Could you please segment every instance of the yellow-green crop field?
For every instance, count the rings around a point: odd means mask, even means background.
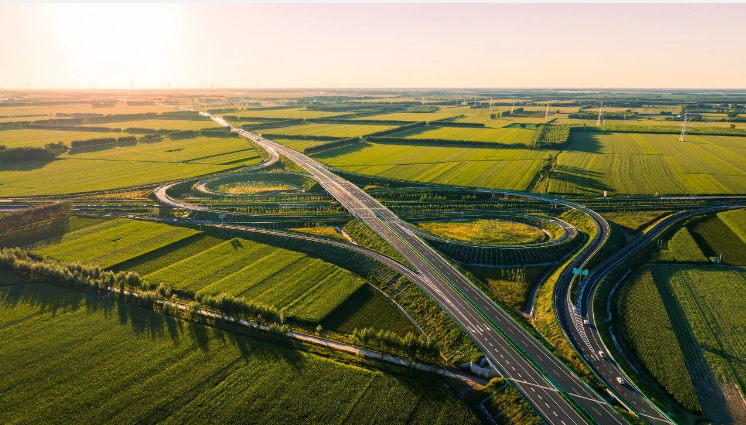
[[[431,139],[454,140],[475,141],[511,144],[517,144],[532,145],[536,136],[536,131],[522,128],[481,128],[459,127],[444,127],[426,126],[428,127],[418,128],[396,134],[394,137],[405,137],[411,139]]]
[[[242,111],[228,112],[219,115],[225,115],[243,117],[276,118],[301,119],[305,119],[331,117],[348,114],[345,112],[332,112],[309,110],[299,108],[277,109],[254,109],[248,108]]]
[[[159,113],[176,111],[171,107],[156,105],[129,106],[123,103],[118,103],[114,106],[98,107],[93,107],[91,104],[81,103],[79,104],[41,105],[27,106],[6,106],[0,107],[0,116],[37,115],[48,115],[39,117],[19,118],[13,121],[27,121],[40,120],[54,118],[57,113],[71,114],[74,113],[103,114],[107,115],[114,114],[133,114],[153,112]]]
[[[690,135],[686,142],[679,142],[676,134],[604,133],[581,132],[572,134],[570,144],[557,156],[557,163],[549,181],[549,193],[597,195],[605,190],[612,194],[719,194],[746,193],[746,142],[740,137]]]
[[[199,324],[185,322],[108,298],[90,295],[48,284],[12,284],[0,285],[0,356],[3,360],[0,413],[5,424],[44,423],[148,423],[168,424],[191,423],[372,423],[480,424],[476,414],[439,380],[421,381],[345,364],[302,351],[272,344]]]
[[[256,149],[243,139],[235,138],[209,138],[199,137],[192,139],[170,140],[104,149],[69,151],[53,161],[39,162],[0,163],[0,196],[24,196],[47,195],[106,190],[141,185],[202,175],[222,171],[244,164],[255,164],[262,161]]]
[[[152,119],[150,120],[145,120],[123,121],[111,123],[85,124],[85,126],[97,127],[118,128],[124,129],[132,127],[152,129],[161,130],[159,129],[170,130],[199,130],[205,128],[217,127],[217,124],[211,120],[183,120],[161,119]]]
[[[0,145],[4,145],[8,148],[21,147],[43,147],[47,144],[52,143],[62,142],[69,146],[71,141],[99,138],[107,138],[112,137],[116,138],[130,135],[125,133],[115,132],[79,131],[52,130],[46,129],[15,129],[13,130],[4,130],[0,131]]]
[[[106,268],[194,235],[199,232],[191,229],[171,226],[159,223],[146,223],[124,219],[119,219],[105,222],[66,234],[60,238],[55,239],[35,248],[35,253],[48,257],[67,262],[82,262]]]
[[[272,141],[290,148],[299,152],[303,152],[304,149],[320,145],[329,142],[327,141],[310,140],[296,139],[290,139],[272,138]]]
[[[742,314],[746,291],[746,269],[739,267],[679,265],[649,265],[629,284],[630,289],[622,288],[620,302],[624,335],[642,362],[664,386],[680,401],[690,408],[698,399],[705,414],[724,405],[733,404],[729,409],[740,409],[746,376],[746,364],[733,360],[746,358],[746,334],[742,331],[746,325],[746,317]],[[651,315],[651,299],[656,299],[658,314]],[[690,389],[692,384],[696,393],[695,399]],[[679,359],[679,352],[683,353],[683,364]],[[717,413],[722,414],[722,406]],[[638,287],[646,288],[643,292]]]
[[[329,165],[348,171],[391,178],[427,182],[519,190],[528,189],[536,174],[555,152],[539,149],[499,148],[469,148],[396,144],[381,144],[366,142],[323,152],[314,157]]]
[[[455,117],[469,113],[471,108],[467,107],[441,107],[435,112],[414,112],[410,113],[406,112],[398,112],[361,117],[356,119],[373,120],[386,120],[409,121],[413,122],[438,120],[442,119]]]
[[[264,134],[296,135],[313,136],[336,137],[340,138],[358,137],[394,128],[397,126],[377,125],[336,124],[304,124],[301,125],[271,129],[263,129],[257,132]]]

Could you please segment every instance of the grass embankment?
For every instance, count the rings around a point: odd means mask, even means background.
[[[554,308],[554,293],[557,281],[561,273],[571,262],[573,258],[570,258],[554,271],[543,283],[537,292],[534,306],[532,323],[553,347],[556,354],[586,381],[598,384],[598,380],[593,373],[586,365],[566,338],[557,320]],[[563,214],[560,218],[573,225],[581,232],[589,236],[587,241],[580,249],[584,249],[587,244],[596,235],[596,228],[591,218],[577,210],[571,210]]]
[[[616,224],[621,227],[624,231],[634,235],[642,231],[648,226],[666,215],[670,214],[670,211],[648,210],[643,210],[639,211],[635,210],[628,210],[630,211],[625,211],[602,213],[602,216],[607,220]]]
[[[297,232],[310,234],[312,235],[325,237],[342,240],[343,241],[349,241],[343,236],[344,235],[335,229],[337,228],[330,226],[322,226],[318,227],[311,227],[291,228],[287,230]]]
[[[388,256],[406,265],[408,265],[407,261],[387,242],[373,231],[361,221],[356,219],[349,222],[342,228],[354,241],[360,245]]]

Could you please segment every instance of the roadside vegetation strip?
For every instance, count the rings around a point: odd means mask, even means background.
[[[426,423],[479,423],[474,414],[450,392],[442,387],[339,363],[299,351],[280,347],[199,324],[184,326],[182,321],[110,299],[101,299],[50,285],[32,284],[0,287],[7,310],[1,321],[20,320],[25,326],[2,327],[4,343],[0,350],[13,371],[6,382],[28,381],[37,384],[13,386],[5,390],[1,415],[11,422],[62,420],[73,422],[88,421],[107,421],[136,422],[154,418],[176,423],[207,418],[222,422],[231,422],[248,417],[264,422],[327,421],[348,413],[360,421],[422,421]],[[45,404],[28,402],[49,396],[50,381],[58,395]],[[44,310],[41,305],[57,305],[68,313],[58,315],[55,306]],[[290,386],[277,387],[279,380],[291,382]],[[106,393],[104,403],[92,403],[92,399],[100,399]],[[404,411],[398,408],[403,402],[412,408]],[[282,394],[293,394],[292,404]],[[136,386],[129,381],[138,376]],[[114,317],[127,317],[125,323]],[[146,326],[144,334],[138,324]],[[371,386],[382,390],[371,392]]]
[[[34,249],[38,254],[64,261],[75,261],[99,265],[106,268],[196,234],[195,230],[170,226],[163,224],[141,222],[124,219],[119,219],[83,229],[63,236],[58,241],[54,240],[47,245]]]
[[[702,408],[695,392],[679,341],[670,324],[670,319],[659,293],[650,268],[643,268],[632,276],[619,290],[616,303],[618,314],[620,331],[625,341],[642,364],[670,394],[687,409],[693,412],[700,412]]]

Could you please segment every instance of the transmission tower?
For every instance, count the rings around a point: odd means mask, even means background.
[[[548,100],[547,102],[547,105],[545,115],[545,119],[549,118],[549,108],[550,104]]]
[[[600,126],[604,125],[603,108],[603,102],[602,100],[600,106],[599,110],[599,114],[598,116],[596,125],[599,126]]]
[[[513,99],[512,103],[511,112],[511,116],[514,112],[515,108],[515,99]]]
[[[684,121],[683,122],[681,133],[679,139],[680,142],[684,142],[686,141],[687,131],[687,117],[685,112],[683,116]]]

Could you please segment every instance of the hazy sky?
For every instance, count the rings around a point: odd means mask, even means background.
[[[65,88],[123,88],[132,83],[138,88],[197,87],[276,87],[666,87],[743,88],[746,84],[746,32],[743,28],[746,5],[559,5],[553,4],[495,5],[161,5],[1,5],[0,10],[0,87]]]

